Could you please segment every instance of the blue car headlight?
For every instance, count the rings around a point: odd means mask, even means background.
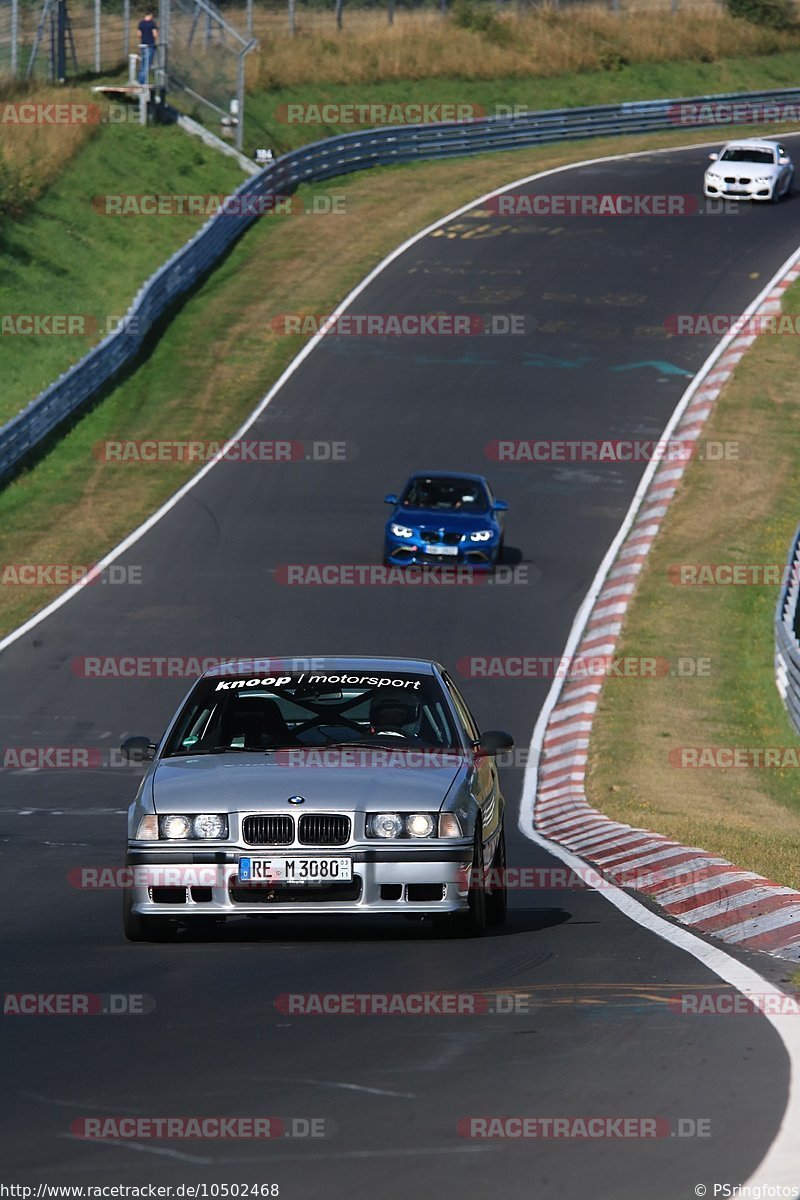
[[[474,531],[470,536],[470,540],[474,542],[485,542],[491,540],[494,535],[494,531],[490,530]]]
[[[389,527],[391,534],[399,538],[411,538],[414,533],[413,529],[410,527],[395,523],[391,523]]]

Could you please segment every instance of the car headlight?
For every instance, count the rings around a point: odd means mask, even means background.
[[[405,826],[408,836],[414,838],[428,838],[435,835],[436,825],[435,817],[431,814],[427,813],[415,813],[408,815],[405,819]]]
[[[473,532],[470,536],[470,540],[474,542],[484,542],[490,540],[494,535],[492,530],[484,530]]]
[[[199,814],[192,822],[192,833],[194,837],[201,839],[210,839],[219,840],[227,837],[227,818],[220,814]]]
[[[376,813],[369,816],[367,822],[367,832],[369,836],[386,839],[396,838],[402,835],[403,827],[403,821],[399,813]]]
[[[412,528],[396,523],[390,523],[390,530],[393,535],[400,538],[411,538],[414,532]]]
[[[168,814],[159,818],[159,826],[160,836],[167,840],[219,840],[228,837],[228,825],[227,816],[220,814],[201,814],[194,816],[182,814]]]
[[[161,836],[166,839],[185,839],[189,838],[191,831],[191,818],[185,815],[171,814],[160,818],[159,825]]]
[[[367,814],[366,831],[368,837],[387,839],[410,838],[419,839],[437,837],[437,814],[422,812],[404,814],[393,812]],[[448,832],[441,836],[461,836],[461,831],[456,818],[455,825],[458,833]]]

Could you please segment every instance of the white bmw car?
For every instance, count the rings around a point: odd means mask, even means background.
[[[720,152],[711,154],[712,165],[706,169],[704,181],[704,193],[707,198],[749,199],[776,202],[791,192],[794,176],[794,168],[786,147],[775,141],[752,138],[727,143]]]

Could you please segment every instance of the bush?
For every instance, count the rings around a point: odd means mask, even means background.
[[[497,45],[509,45],[513,40],[512,30],[498,18],[492,6],[487,3],[475,3],[475,0],[455,0],[449,11],[450,20],[459,27],[484,36],[488,40]]]
[[[781,30],[793,29],[797,27],[792,0],[726,0],[726,6],[731,15],[748,21],[753,24]]]

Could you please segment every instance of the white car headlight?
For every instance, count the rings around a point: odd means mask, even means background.
[[[413,535],[413,529],[409,527],[400,524],[392,523],[390,525],[390,531],[394,536],[402,538],[411,538]]]
[[[474,532],[470,536],[470,540],[474,542],[484,542],[490,540],[493,536],[493,530],[483,530]]]
[[[226,838],[228,834],[227,819],[223,814],[200,814],[192,820],[192,833],[194,837],[201,839],[209,839],[218,840]]]
[[[411,838],[415,839],[437,837],[437,814],[423,812],[404,814],[393,812],[368,814],[366,822],[367,836],[384,839]]]
[[[408,836],[415,838],[427,838],[434,836],[436,828],[436,821],[434,815],[427,813],[416,813],[407,816],[405,820],[405,825]]]
[[[161,836],[166,839],[186,839],[190,837],[191,831],[191,818],[187,816],[178,814],[170,814],[160,818],[159,825]]]
[[[396,838],[401,835],[403,828],[403,822],[401,816],[397,813],[376,813],[369,816],[367,823],[367,832],[370,836],[386,839]]]

